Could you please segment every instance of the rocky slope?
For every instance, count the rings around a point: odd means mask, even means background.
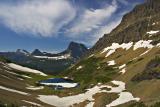
[[[75,42],[71,42],[66,50],[58,54],[66,54],[70,53],[72,57],[76,60],[79,59],[85,55],[85,54],[88,50],[84,44],[79,44]]]
[[[121,43],[119,44],[126,43],[127,43],[131,41],[134,42],[136,42],[140,40],[145,40],[152,39],[155,44],[159,42],[160,40],[160,39],[158,36],[160,33],[160,32],[157,33],[153,36],[151,36],[145,32],[147,32],[153,30],[153,31],[158,30],[159,32],[160,24],[160,15],[159,11],[160,5],[160,1],[158,0],[149,0],[145,3],[140,5],[138,5],[130,12],[123,17],[121,22],[111,33],[107,34],[106,34],[101,38],[99,40],[93,47],[90,51],[90,53],[98,52],[99,51],[115,42],[116,43]]]

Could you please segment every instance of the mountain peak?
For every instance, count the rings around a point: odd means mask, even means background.
[[[44,54],[38,49],[35,49],[32,53],[32,55],[40,56]]]
[[[74,58],[78,59],[82,56],[84,55],[84,52],[85,54],[88,50],[87,47],[83,44],[71,41],[66,51],[63,52],[70,52],[71,56]]]
[[[71,41],[68,47],[68,50],[73,50],[75,48],[86,48],[87,49],[85,45],[80,43],[78,43]]]
[[[17,48],[16,53],[21,54],[27,55],[30,54],[29,52],[23,49],[18,49]]]
[[[48,52],[42,52],[38,49],[35,49],[31,54],[31,55],[36,56],[54,56],[61,55],[70,54],[73,58],[78,59],[84,55],[88,50],[86,46],[84,44],[78,43],[71,41],[68,46],[68,48],[64,51],[60,53],[56,54],[46,53]]]

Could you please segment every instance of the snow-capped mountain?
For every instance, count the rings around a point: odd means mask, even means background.
[[[27,51],[23,49],[17,49],[16,53],[19,54],[29,55],[31,54]]]
[[[54,73],[56,72],[57,74],[59,71],[63,71],[66,68],[73,64],[83,56],[88,50],[83,44],[75,43],[76,42],[71,42],[68,47],[67,49],[62,52],[55,54],[54,53],[42,52],[38,49],[35,49],[33,52],[29,53],[28,51],[21,49],[17,49],[17,51],[15,52],[0,52],[0,56],[1,56],[5,57],[14,62],[18,64],[24,65],[29,67],[41,70],[45,72]]]
[[[67,49],[62,52],[55,54],[46,52],[42,52],[38,49],[35,49],[31,54],[31,56],[42,59],[54,59],[52,60],[56,59],[54,60],[63,59],[74,58],[72,59],[77,60],[81,58],[88,50],[85,45],[78,43],[74,42],[70,42],[70,43]]]

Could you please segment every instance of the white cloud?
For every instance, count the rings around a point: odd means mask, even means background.
[[[90,33],[91,34],[80,35],[76,38],[73,38],[71,39],[77,42],[82,43],[88,46],[92,46],[96,43],[98,39],[104,36],[104,34],[108,34],[109,33],[115,28],[116,28],[117,24],[118,26],[121,21],[122,17],[118,17],[114,20],[113,20],[109,23],[105,25],[100,27],[100,28],[95,31]]]
[[[110,6],[109,4],[105,7],[100,9],[92,10],[85,10],[85,11],[75,22],[68,31],[68,35],[72,40],[80,42],[85,44],[89,46],[90,46],[94,45],[97,40],[105,34],[109,33],[120,23],[122,16],[123,15],[115,15],[117,16],[116,18],[114,14],[118,8],[118,4],[117,4],[116,0],[113,0],[112,4]]]
[[[111,15],[116,11],[118,6],[117,5],[116,1],[114,0],[111,5],[107,5],[105,8],[92,10],[87,10],[89,9],[85,10],[85,11],[80,17],[79,19],[78,17],[78,21],[77,19],[71,28],[70,28],[68,32],[69,32],[71,37],[77,37],[77,35],[79,35],[83,33],[90,32],[94,31],[95,29],[99,29],[100,27],[103,23],[105,21],[110,18]]]
[[[93,34],[92,33],[92,38],[91,43],[92,45],[95,44],[96,41],[100,38],[104,36],[104,34],[107,34],[111,32],[114,28],[120,24],[122,18],[120,17],[116,18],[118,19],[112,21],[106,25],[104,26],[96,32]]]
[[[100,28],[94,32],[90,33],[89,35],[85,36],[85,39],[84,36],[80,38],[79,38],[76,40],[87,45],[90,46],[94,45],[97,41],[98,39],[104,36],[104,34],[108,34],[109,33],[118,25],[119,25],[119,24],[121,21],[121,17],[119,17],[115,20],[114,20],[107,24],[103,26],[100,27],[102,28]]]
[[[67,24],[72,20],[73,20],[76,14],[76,12],[72,5],[70,4],[68,0],[33,0],[31,1],[18,3],[16,4],[0,4],[0,17],[1,23],[2,23],[11,29],[16,32],[22,33],[25,32],[30,33],[36,36],[41,36],[46,37],[53,36],[53,34],[57,33],[63,26]]]

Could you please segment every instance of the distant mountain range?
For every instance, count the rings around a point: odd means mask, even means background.
[[[26,50],[22,49],[17,49],[17,51],[15,52],[0,52],[0,56],[6,57],[8,59],[15,63],[25,66],[40,70],[43,70],[41,71],[46,72],[51,74],[55,74],[59,73],[68,67],[73,64],[81,58],[88,50],[86,46],[82,44],[74,42],[70,42],[70,43],[67,49],[59,53],[55,54],[54,53],[42,52],[38,49],[36,49],[32,52],[31,53]]]

